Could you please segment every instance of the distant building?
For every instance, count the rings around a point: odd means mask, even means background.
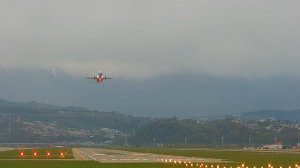
[[[283,149],[282,141],[275,139],[275,143],[273,144],[268,144],[263,146],[262,149]]]
[[[283,148],[282,144],[267,144],[269,145],[265,145],[261,148],[264,149],[282,149]]]
[[[296,144],[297,145],[292,148],[294,149],[300,149],[300,144],[299,142]]]

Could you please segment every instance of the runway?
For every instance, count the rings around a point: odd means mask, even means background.
[[[124,151],[111,149],[89,148],[75,148],[71,149],[73,150],[74,159],[79,160],[92,160],[97,161],[103,163],[145,163],[166,162],[181,162],[202,163],[214,163],[219,162],[217,163],[224,162],[220,159],[203,158],[191,157],[177,156],[169,155],[165,155],[146,153],[141,153]]]

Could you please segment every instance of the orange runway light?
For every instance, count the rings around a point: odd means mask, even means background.
[[[51,157],[51,153],[52,152],[48,151],[46,153],[47,158],[50,158]]]
[[[25,154],[24,151],[20,151],[20,158],[24,158]]]
[[[64,152],[60,152],[60,157],[63,158],[64,158]]]
[[[33,158],[36,158],[34,159],[38,158],[38,152],[39,151],[35,150],[33,152]]]

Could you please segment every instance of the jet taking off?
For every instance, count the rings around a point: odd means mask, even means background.
[[[90,79],[94,80],[98,83],[102,83],[103,81],[109,79],[113,79],[109,77],[106,77],[102,72],[98,72],[100,73],[96,76],[92,77],[86,77],[86,79]]]

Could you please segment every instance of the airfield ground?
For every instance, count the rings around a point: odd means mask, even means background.
[[[166,155],[147,153],[133,152],[118,150],[111,149],[89,148],[73,148],[73,154],[75,159],[78,160],[92,160],[97,161],[103,163],[153,163],[170,161],[175,161],[199,163],[217,163],[224,162],[220,159],[206,158],[192,157],[182,156]]]
[[[7,151],[14,150],[14,148],[8,147],[0,147],[0,152],[3,151]]]
[[[54,167],[67,168],[75,168],[88,167],[92,168],[97,167],[108,168],[133,168],[137,167],[142,168],[167,168],[174,167],[181,168],[185,167],[214,168],[300,168],[300,150],[280,150],[270,151],[260,150],[226,149],[197,149],[159,148],[122,148],[122,150],[93,148],[51,148],[51,157],[47,157],[47,152],[50,149],[42,148],[35,149],[29,148],[25,149],[1,148],[0,151],[0,167],[29,168],[38,168],[45,167],[50,168]],[[37,150],[39,154],[38,157],[33,157],[33,150]],[[20,157],[20,151],[24,151],[26,155],[24,157]],[[59,155],[62,150],[64,153],[64,158]]]

